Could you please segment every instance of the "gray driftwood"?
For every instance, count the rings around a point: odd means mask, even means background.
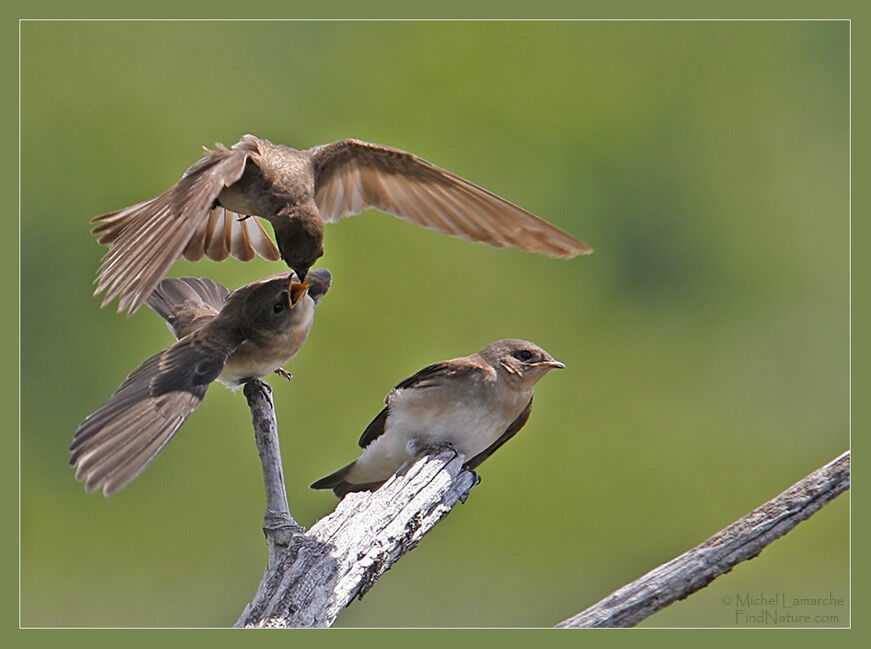
[[[345,497],[332,513],[320,520],[306,533],[293,519],[288,508],[270,387],[261,381],[251,381],[244,389],[253,417],[255,437],[264,467],[267,499],[264,527],[269,553],[267,568],[254,598],[236,622],[236,627],[330,627],[340,612],[357,596],[362,596],[387,569],[421,540],[459,501],[463,501],[477,481],[476,473],[463,469],[464,457],[449,450],[424,457],[374,493],[352,493]]]
[[[850,487],[850,452],[847,451],[829,463],[807,476],[779,495],[687,552],[651,571],[616,591],[596,604],[559,624],[558,628],[630,627],[674,602],[685,598],[708,584],[719,576],[728,572],[738,563],[755,557],[768,545],[791,530]]]

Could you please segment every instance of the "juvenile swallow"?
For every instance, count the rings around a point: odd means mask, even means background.
[[[488,345],[475,354],[430,365],[397,384],[385,398],[386,407],[375,417],[362,434],[358,444],[365,450],[357,460],[312,484],[312,489],[331,489],[339,499],[349,492],[376,489],[403,466],[431,450],[451,447],[467,458],[466,467],[473,470],[521,429],[530,417],[534,386],[549,370],[566,367],[534,343],[516,339],[503,339]]]
[[[93,230],[109,248],[99,267],[95,295],[105,291],[102,307],[119,295],[119,312],[127,307],[132,314],[147,298],[158,282],[180,255],[195,261],[204,255],[219,262],[231,255],[245,262],[259,255],[269,260],[283,259],[304,281],[311,266],[323,253],[323,225],[372,207],[445,234],[500,247],[509,246],[562,259],[592,252],[588,245],[525,210],[476,185],[407,152],[394,148],[348,139],[300,151],[250,135],[246,135],[229,149],[219,145],[190,167],[176,184],[156,198],[92,219],[99,223]],[[274,244],[253,215],[271,222],[278,247]]]
[[[330,287],[330,273],[324,269],[309,273],[310,283],[301,283],[289,272],[259,280],[232,292],[207,278],[164,279],[146,303],[166,319],[178,342],[147,360],[131,373],[109,400],[83,421],[72,438],[70,464],[77,467],[76,479],[84,479],[87,493],[102,487],[104,495],[109,496],[127,485],[154,460],[202,400],[210,383],[217,380],[234,389],[247,381],[278,370],[301,348],[311,329],[315,302]]]

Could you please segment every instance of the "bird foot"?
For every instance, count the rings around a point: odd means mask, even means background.
[[[290,381],[293,377],[293,375],[289,372],[282,368],[277,369],[273,372],[284,378]]]
[[[417,458],[426,455],[435,455],[444,452],[452,452],[455,456],[459,454],[454,445],[449,441],[433,442],[425,443],[413,438],[407,444],[407,450],[409,454]]]

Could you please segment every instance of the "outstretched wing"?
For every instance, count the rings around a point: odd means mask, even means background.
[[[315,173],[315,200],[324,221],[334,221],[372,207],[442,233],[499,247],[512,246],[527,251],[563,258],[592,252],[592,248],[571,235],[489,191],[407,152],[393,148],[350,139],[310,149]]]
[[[76,479],[85,479],[85,489],[89,492],[101,488],[107,497],[130,483],[162,450],[201,401],[209,385],[219,374],[227,358],[241,341],[223,340],[216,336],[204,336],[199,332],[184,338],[169,348],[147,360],[131,373],[109,400],[82,422],[72,439],[70,464],[77,466]]]
[[[181,338],[195,331],[217,315],[230,291],[225,287],[208,278],[182,277],[184,278],[165,278],[160,281],[145,302],[148,306],[165,319],[171,331],[177,338]]]
[[[207,151],[207,155],[191,166],[174,186],[155,198],[94,219],[98,224],[93,231],[109,248],[100,265],[95,294],[106,291],[102,306],[119,296],[119,311],[127,307],[133,313],[148,296],[172,264],[185,252],[190,259],[207,254],[216,259],[225,258],[227,252],[234,250],[232,233],[244,227],[236,222],[233,213],[212,210],[217,198],[222,190],[239,180],[249,157],[256,149],[255,142],[244,139],[232,148]],[[255,218],[244,221],[245,234],[235,237],[240,241],[248,240],[258,242],[252,249],[265,248],[262,239],[272,245]],[[238,254],[247,255],[241,244],[237,243],[235,249]]]

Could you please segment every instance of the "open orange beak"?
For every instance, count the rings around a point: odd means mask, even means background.
[[[290,309],[294,308],[305,295],[307,292],[310,284],[305,282],[299,283],[301,282],[290,281],[288,295]]]

